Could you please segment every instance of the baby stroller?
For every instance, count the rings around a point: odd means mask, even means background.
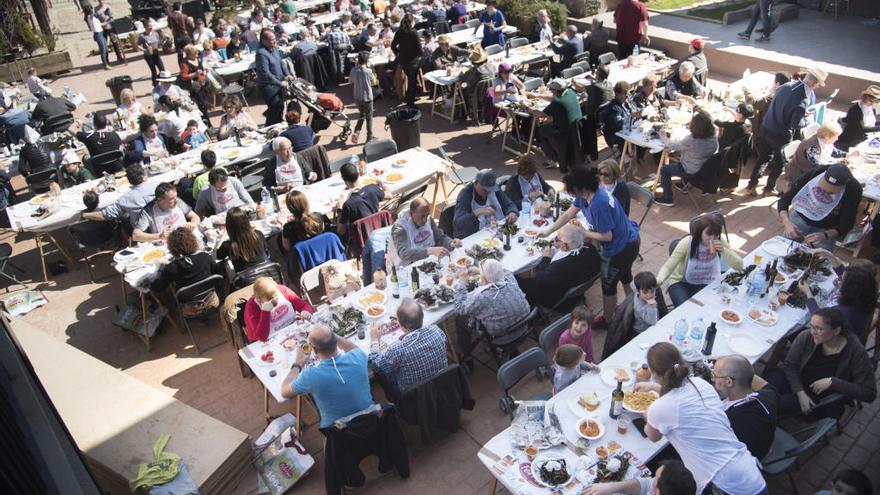
[[[318,93],[315,87],[304,79],[298,78],[289,85],[285,93],[285,101],[295,100],[307,108],[310,114],[310,126],[316,133],[327,129],[333,124],[341,129],[335,137],[345,144],[351,133],[351,126],[349,118],[344,114],[342,101],[335,95],[328,93]]]

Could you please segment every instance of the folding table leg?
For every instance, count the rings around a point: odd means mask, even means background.
[[[490,495],[494,495],[497,487],[497,480],[498,479],[493,476],[489,484],[489,488],[488,493]]]
[[[669,160],[669,153],[668,149],[664,149],[662,153],[659,161],[657,170],[655,178],[650,188],[653,191],[655,191],[660,181],[660,176],[662,167],[668,164]],[[666,191],[663,193],[666,194]]]
[[[302,397],[298,394],[296,398],[295,411],[296,421],[295,430],[297,437],[302,437],[302,423],[303,425],[302,416]]]

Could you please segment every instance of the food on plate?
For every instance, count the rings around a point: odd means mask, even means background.
[[[722,279],[722,283],[732,286],[739,286],[743,280],[747,280],[749,275],[757,266],[753,264],[746,267],[741,271],[732,270]]]
[[[600,460],[597,465],[597,481],[605,483],[612,482],[621,481],[625,476],[629,467],[629,458],[624,455],[618,455],[612,457]]]
[[[333,305],[329,307],[329,313],[322,317],[322,321],[329,325],[336,335],[345,336],[351,333],[360,327],[366,325],[366,318],[363,312],[356,308],[351,306]]]
[[[549,247],[553,245],[553,240],[547,239],[538,239],[534,241],[534,246],[537,248],[541,249],[545,247]]]
[[[534,225],[538,227],[542,227],[548,224],[548,220],[541,218],[535,218],[532,223]]]
[[[144,262],[149,262],[161,259],[165,257],[165,252],[161,249],[153,249],[145,254],[142,258]]]
[[[49,200],[50,199],[49,197],[44,195],[45,196],[38,196],[30,200],[30,203],[36,205],[41,204]]]
[[[378,184],[378,180],[372,177],[366,177],[361,179],[361,184],[365,186],[366,185]]]
[[[417,291],[413,296],[416,300],[420,302],[425,308],[434,308],[437,304],[437,299],[433,292],[430,288],[425,288]]]
[[[438,263],[433,261],[426,261],[422,263],[416,267],[421,271],[426,274],[432,273],[436,271],[438,267]]]
[[[236,158],[240,156],[241,152],[238,150],[232,150],[223,155],[226,159],[231,160]]]
[[[266,352],[260,356],[260,360],[265,363],[270,363],[268,364],[274,363],[274,354],[271,350]]]
[[[385,310],[384,306],[372,306],[367,309],[367,315],[374,318],[380,316],[384,314]]]
[[[360,306],[367,307],[385,304],[386,297],[384,293],[379,291],[370,291],[360,296],[357,301]]]
[[[761,324],[766,325],[773,325],[778,321],[777,314],[771,310],[751,309],[748,314],[751,319]]]
[[[487,259],[499,259],[504,255],[500,247],[485,247],[481,244],[473,246],[465,251],[465,253],[476,261],[481,262]]]
[[[608,443],[607,447],[610,454],[613,454],[622,448],[622,446],[618,443],[617,442],[612,440]]]
[[[630,380],[631,378],[630,374],[626,369],[621,367],[614,368],[614,379],[617,381],[625,382]]]
[[[579,426],[579,430],[580,434],[586,437],[591,438],[595,438],[599,437],[601,433],[600,426],[598,422],[592,419],[585,419],[580,422]]]
[[[536,237],[539,235],[539,231],[535,229],[529,228],[527,228],[523,230],[523,234],[528,237]]]
[[[400,159],[395,162],[395,165],[403,165],[407,163],[407,160],[403,159]]]
[[[289,337],[283,341],[282,344],[284,348],[289,350],[295,348],[297,345],[297,340],[293,337]]]
[[[760,319],[762,314],[760,310],[754,309],[749,311],[749,317],[756,320]]]
[[[480,246],[487,249],[496,249],[501,247],[502,245],[501,241],[495,238],[487,238],[480,242]]]
[[[645,412],[650,405],[658,398],[657,394],[650,392],[625,392],[623,403],[628,409],[634,412]]]
[[[780,273],[777,273],[775,277],[775,281],[778,282],[785,282],[787,278],[784,274]]]
[[[603,459],[607,457],[608,455],[608,451],[604,446],[600,446],[595,449],[596,454],[599,458]]]
[[[447,304],[453,302],[454,298],[454,291],[448,286],[437,285],[433,287],[434,294],[438,301],[442,304]]]
[[[721,318],[727,322],[732,323],[740,323],[741,319],[740,315],[736,312],[731,310],[723,310],[721,313]]]
[[[567,470],[567,465],[565,459],[560,458],[558,459],[549,459],[545,461],[542,461],[538,468],[538,473],[542,482],[552,486],[558,486],[564,484],[570,479],[570,475]]]
[[[579,396],[578,403],[587,410],[590,411],[597,409],[599,402],[598,396],[595,392],[591,391],[591,392],[584,393]]]
[[[455,262],[455,264],[459,267],[465,267],[470,266],[473,264],[473,260],[471,258],[465,257],[459,257]]]
[[[399,173],[391,173],[393,174],[389,174],[385,177],[385,181],[391,183],[397,182],[403,179],[403,174]]]

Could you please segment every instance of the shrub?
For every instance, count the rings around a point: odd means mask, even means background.
[[[561,3],[554,2],[547,0],[499,0],[498,6],[505,16],[507,23],[518,28],[520,32],[524,36],[530,36],[537,11],[541,9],[546,9],[549,15],[554,32],[559,32],[567,25],[568,12],[567,8]]]
[[[30,54],[46,44],[47,39],[38,31],[34,30],[28,21],[22,14],[16,12],[4,11],[0,23],[0,53],[5,54],[13,52],[19,48],[25,52]]]

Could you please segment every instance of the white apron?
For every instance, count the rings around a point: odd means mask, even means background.
[[[539,176],[535,174],[530,181],[526,181],[522,176],[517,176],[520,188],[523,194],[523,198],[531,200],[530,195],[532,192],[536,191],[541,194],[543,194],[543,189],[540,180]]]
[[[276,158],[275,178],[278,185],[283,185],[291,183],[295,186],[303,185],[304,181],[302,174],[302,170],[293,156],[290,161],[286,163],[279,163]]]
[[[505,217],[499,201],[496,196],[496,192],[489,192],[484,206],[477,203],[476,198],[477,197],[476,192],[474,192],[471,205],[473,211],[474,211],[485,206],[489,206],[495,209],[495,219],[500,221]],[[479,217],[479,228],[484,229],[490,224],[491,220],[489,216]]]
[[[233,207],[243,204],[240,198],[232,190],[232,185],[228,183],[226,191],[222,192],[217,191],[213,186],[210,186],[209,190],[212,206],[214,207],[215,213],[222,213]]]
[[[687,283],[695,285],[707,285],[715,280],[721,273],[720,256],[717,254],[710,253],[708,247],[700,243],[695,257],[687,259],[687,265],[684,279]],[[693,238],[691,242],[697,242]]]
[[[293,324],[296,320],[296,312],[291,302],[286,299],[283,295],[279,294],[279,302],[270,312],[270,335],[276,331],[287,327]]]
[[[791,203],[791,208],[807,219],[814,221],[819,221],[825,218],[837,207],[843,196],[844,190],[834,194],[829,193],[823,190],[819,187],[819,183],[825,174],[819,174],[807,183],[796,195]]]
[[[180,208],[176,206],[169,210],[162,210],[158,205],[154,205],[153,210],[153,217],[157,229],[157,233],[161,232],[166,228],[173,230],[184,225],[186,222],[185,216]]]

